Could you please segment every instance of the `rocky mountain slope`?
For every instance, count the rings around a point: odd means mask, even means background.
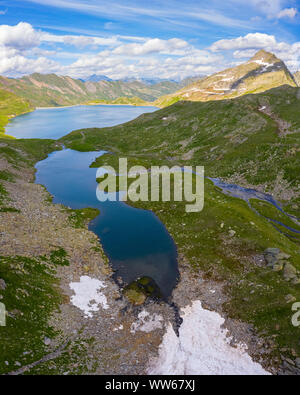
[[[263,92],[276,87],[283,85],[297,86],[294,78],[284,63],[274,55],[263,50],[261,50],[247,62],[239,66],[219,72],[204,79],[199,82],[194,83],[173,94],[160,98],[156,101],[156,105],[163,107],[174,103],[180,100],[197,101],[223,100],[240,96],[246,94]]]
[[[172,93],[189,83],[189,79],[180,83],[165,81],[150,85],[139,81],[131,81],[127,82],[121,81],[108,81],[104,80],[98,81],[89,81],[85,82],[66,76],[60,76],[53,74],[44,75],[36,73],[19,79],[0,77],[0,88],[7,90],[30,102],[34,107],[51,106],[72,105],[97,100],[103,100],[112,101],[122,97],[127,97],[131,98],[136,97],[145,101],[153,101],[163,95]]]
[[[300,85],[300,71],[299,71],[295,73],[294,76],[295,79],[299,87]]]

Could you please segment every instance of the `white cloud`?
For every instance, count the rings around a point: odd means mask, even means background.
[[[163,40],[157,38],[151,39],[142,44],[135,43],[122,45],[114,50],[115,54],[131,56],[138,56],[145,55],[153,53],[160,53],[169,54],[176,53],[177,50],[180,50],[188,47],[190,45],[186,41],[176,38],[168,40]]]
[[[81,48],[89,46],[115,46],[121,43],[120,42],[117,37],[112,37],[108,38],[102,37],[96,37],[81,35],[56,35],[48,33],[40,33],[40,40],[43,42],[57,43],[61,43],[75,46]]]
[[[18,76],[35,72],[48,73],[53,72],[78,78],[85,77],[91,74],[102,74],[114,79],[160,76],[162,78],[183,78],[193,75],[210,74],[232,66],[251,57],[260,49],[265,49],[276,54],[279,58],[283,59],[292,70],[300,69],[300,42],[289,44],[285,42],[278,42],[275,36],[259,33],[253,33],[232,39],[216,41],[210,48],[203,50],[197,48],[189,42],[176,38],[165,40],[157,38],[151,38],[113,35],[109,37],[97,37],[83,34],[75,35],[58,35],[36,30],[28,23],[22,22],[15,26],[0,25],[0,73],[9,76]],[[69,46],[81,49],[76,51]],[[234,62],[235,58],[239,62]]]
[[[274,36],[260,33],[247,34],[246,36],[228,40],[222,40],[215,42],[211,47],[212,52],[229,51],[234,51],[233,54],[235,58],[248,58],[255,54],[256,50],[264,49],[275,54],[281,59],[286,62],[293,72],[300,68],[300,42],[296,42],[292,44],[284,42],[278,42]]]
[[[295,8],[284,8],[284,5],[286,5],[286,1],[284,0],[249,0],[250,4],[252,4],[258,11],[267,16],[267,18],[272,19],[276,19],[287,18],[294,19],[298,13],[298,10]]]
[[[20,22],[17,26],[0,25],[0,45],[20,50],[24,50],[29,49],[35,47],[39,45],[39,33],[35,31],[31,25],[24,22]]]
[[[278,20],[279,19],[283,18],[287,18],[294,19],[298,13],[298,10],[294,8],[288,8],[290,9],[285,9],[280,11],[277,15]]]
[[[251,3],[261,12],[269,17],[271,17],[277,15],[280,11],[282,7],[282,0],[247,0]]]
[[[234,52],[234,58],[239,59],[248,59],[254,56],[257,51],[256,49],[250,49],[248,50],[238,50]]]
[[[252,33],[243,37],[239,37],[234,39],[226,39],[215,42],[211,47],[212,52],[224,50],[236,50],[255,49],[259,49],[268,47],[276,45],[276,41],[275,36],[271,36],[266,34],[258,33]]]
[[[2,53],[0,49],[0,74],[4,74],[10,76],[20,76],[26,74],[30,74],[34,72],[43,73],[47,70],[47,72],[58,72],[60,67],[57,63],[48,59],[44,57],[40,57],[36,59],[30,59],[25,57],[21,55],[17,55],[10,57],[1,57]]]

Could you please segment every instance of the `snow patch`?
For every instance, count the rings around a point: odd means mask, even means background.
[[[69,284],[70,288],[76,293],[71,298],[71,303],[78,308],[83,311],[86,317],[92,318],[94,312],[99,311],[99,306],[100,304],[104,310],[109,308],[106,297],[100,290],[106,287],[106,286],[103,282],[96,279],[93,279],[88,276],[80,276],[80,282],[74,282]]]
[[[163,318],[161,315],[155,314],[151,316],[147,311],[143,310],[138,316],[138,321],[132,324],[130,332],[134,334],[137,331],[142,331],[148,333],[156,329],[160,329],[163,328]]]
[[[231,338],[228,337],[228,331],[221,328],[225,320],[218,313],[209,311],[204,309],[200,301],[194,301],[192,305],[183,309],[183,322],[179,330],[179,338],[175,333],[170,323],[159,350],[159,354],[158,358],[152,361],[148,370],[148,374],[167,375],[270,375],[259,364],[252,361],[251,357],[247,354],[245,345],[239,344],[236,348],[230,345]]]
[[[113,329],[113,331],[117,331],[122,330],[124,329],[123,325],[121,325],[118,327]]]

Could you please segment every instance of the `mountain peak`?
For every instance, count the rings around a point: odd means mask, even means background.
[[[259,93],[284,85],[289,85],[295,88],[299,83],[299,79],[292,75],[283,61],[279,59],[273,54],[264,50],[260,50],[248,61],[237,66],[217,73],[212,75],[186,87],[176,93],[160,99],[155,103],[159,106],[164,106],[179,100],[200,101],[221,100],[230,99],[247,94]]]
[[[279,61],[280,61],[274,54],[265,50],[259,50],[250,60],[250,62],[256,61],[260,61],[266,63],[275,63]]]

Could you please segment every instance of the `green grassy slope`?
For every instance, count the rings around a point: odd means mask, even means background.
[[[25,100],[11,93],[4,90],[0,89],[0,137],[5,132],[4,127],[13,116],[19,115],[26,112],[33,110],[32,106]]]
[[[99,104],[118,105],[129,105],[142,106],[153,105],[153,103],[151,103],[144,101],[144,100],[137,97],[120,97],[114,100],[95,100],[88,103],[86,104]]]

